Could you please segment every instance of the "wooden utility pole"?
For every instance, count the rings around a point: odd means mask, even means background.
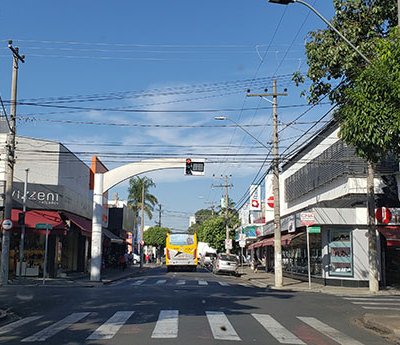
[[[277,93],[277,81],[273,80],[273,93],[253,94],[247,94],[248,97],[260,97],[272,103],[273,109],[273,185],[274,207],[274,265],[275,287],[282,287],[283,285],[282,253],[281,236],[281,227],[280,204],[279,175],[279,149],[278,126],[277,100],[278,96],[287,96],[287,93]],[[273,97],[272,102],[264,97]]]
[[[12,46],[12,41],[9,41],[8,48],[12,51],[13,57],[12,82],[11,89],[10,115],[9,126],[9,133],[7,137],[6,152],[5,173],[6,177],[5,192],[4,215],[4,219],[11,220],[12,212],[12,200],[13,180],[15,159],[16,115],[17,84],[18,74],[18,64],[20,60],[23,64],[24,62],[25,56],[19,54],[19,49]],[[9,259],[10,235],[11,229],[4,229],[2,226],[2,243],[1,266],[1,285],[8,285]]]

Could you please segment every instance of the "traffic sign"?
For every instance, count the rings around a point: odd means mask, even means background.
[[[239,246],[242,248],[244,248],[246,244],[246,240],[239,240]]]
[[[270,208],[274,208],[274,196],[270,196],[267,200],[267,204]]]
[[[321,227],[319,226],[308,226],[307,229],[308,233],[311,234],[317,234],[321,233]]]
[[[4,230],[8,230],[12,229],[13,225],[12,221],[9,219],[4,219],[2,223],[2,226]]]
[[[391,221],[392,217],[392,214],[388,207],[381,207],[376,210],[375,215],[376,219],[379,224],[387,224]]]
[[[35,226],[36,229],[45,229],[50,230],[54,227],[50,224],[46,223],[37,223]]]
[[[225,239],[225,249],[228,249],[229,250],[233,248],[232,245],[232,239]]]

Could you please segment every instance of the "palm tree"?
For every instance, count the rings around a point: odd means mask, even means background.
[[[158,200],[154,195],[149,192],[149,189],[156,186],[152,179],[144,177],[135,176],[129,180],[128,199],[128,206],[132,208],[134,212],[134,228],[136,232],[138,222],[137,221],[142,205],[142,193],[144,188],[144,211],[149,219],[152,219],[154,208],[154,206],[158,204]]]

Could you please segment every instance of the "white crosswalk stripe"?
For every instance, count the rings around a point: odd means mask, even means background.
[[[361,306],[363,309],[372,310],[389,310],[400,311],[400,298],[396,297],[358,297],[345,297],[345,299],[351,302],[352,304]]]
[[[155,327],[151,337],[154,338],[177,338],[178,334],[178,322],[179,310],[161,310],[159,316],[158,320]]]
[[[305,343],[289,331],[273,318],[269,315],[265,314],[251,314],[271,335],[282,344],[294,344],[305,345]]]
[[[144,280],[138,280],[132,283],[133,286],[138,286],[144,283],[146,281]]]
[[[158,285],[165,284],[166,282],[166,280],[164,279],[160,280],[157,280],[155,284]]]
[[[119,330],[126,322],[131,316],[135,311],[118,311],[109,319],[94,332],[86,338],[89,340],[112,339]]]
[[[336,342],[342,345],[361,345],[363,344],[354,339],[331,327],[316,319],[312,317],[296,317],[299,319],[310,326],[315,329],[319,332],[330,338]]]
[[[2,335],[14,330],[18,328],[19,327],[36,320],[41,318],[44,316],[30,316],[32,317],[27,317],[11,323],[4,326],[0,328],[0,335]]]
[[[185,285],[186,283],[186,281],[184,280],[178,280],[176,284],[177,285]]]
[[[222,286],[230,286],[230,284],[225,282],[220,282],[218,283]]]
[[[291,317],[297,318],[296,325],[291,329],[287,328],[271,315],[267,314],[251,313],[252,318],[262,326],[265,331],[257,334],[257,338],[263,339],[281,344],[304,345],[308,344],[312,339],[300,339],[293,331],[301,323],[305,324],[315,330],[320,334],[330,339],[339,344],[346,345],[362,345],[360,342],[313,317],[295,316]],[[131,319],[133,324],[141,321],[133,316],[136,312],[132,310],[128,311],[117,311],[102,323],[100,321],[98,327],[92,329],[86,340],[96,340],[100,341],[114,338],[125,324]],[[212,338],[216,340],[235,341],[242,341],[240,334],[234,327],[228,317],[224,312],[216,311],[204,311],[207,320],[212,334]],[[156,339],[173,339],[178,338],[178,330],[180,319],[179,310],[160,310],[159,315],[151,334],[151,338]],[[43,342],[72,326],[91,314],[90,312],[81,312],[79,313],[73,313],[61,320],[21,340],[21,342]],[[0,328],[0,334],[10,333],[17,330],[14,334],[18,333],[18,328],[23,328],[25,324],[34,322],[44,317],[42,316],[31,316],[11,323]],[[125,332],[129,331],[130,327],[126,327]],[[241,322],[240,327],[245,323]],[[315,344],[315,338],[312,343]]]
[[[73,313],[65,318],[50,326],[40,331],[29,337],[23,339],[20,341],[25,342],[44,341],[65,329],[69,327],[73,324],[79,321],[91,313],[87,312],[83,312],[81,313]]]
[[[241,339],[236,332],[226,316],[223,312],[206,311],[206,313],[214,338],[220,340],[225,340],[240,341]]]
[[[204,286],[208,285],[208,282],[203,280],[198,280],[198,285],[200,285]]]

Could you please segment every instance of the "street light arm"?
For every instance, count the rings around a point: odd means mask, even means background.
[[[338,35],[355,51],[369,64],[370,64],[370,60],[355,46],[342,34],[321,14],[312,6],[306,2],[302,0],[269,0],[269,2],[274,3],[287,5],[290,3],[299,3],[307,7],[312,11],[325,23]]]
[[[238,123],[230,118],[228,117],[222,116],[218,116],[213,118],[216,120],[228,120],[235,124],[236,126],[242,130],[251,137],[255,140],[261,145],[265,148],[268,149],[269,149],[266,145],[253,135]]]

